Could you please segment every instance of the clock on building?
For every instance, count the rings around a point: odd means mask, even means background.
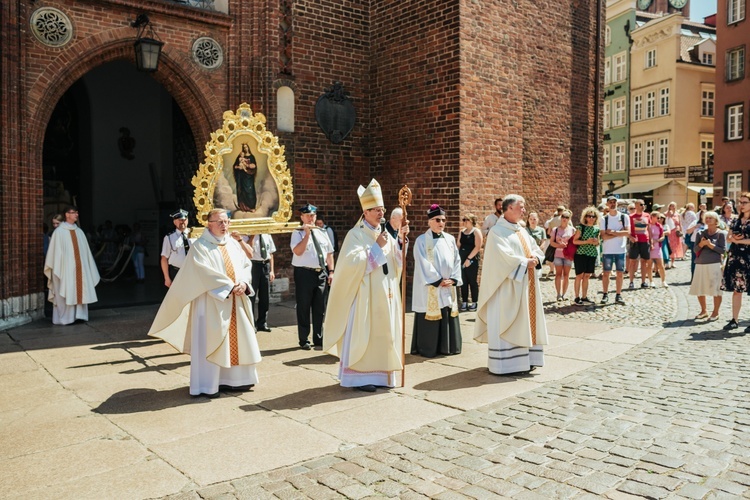
[[[637,0],[637,7],[638,9],[643,11],[647,10],[650,6],[652,2],[652,0]]]
[[[678,9],[682,9],[686,5],[688,0],[669,0],[670,5],[675,8]]]

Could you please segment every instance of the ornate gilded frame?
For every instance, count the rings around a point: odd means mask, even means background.
[[[205,157],[191,183],[195,188],[194,199],[199,227],[194,230],[196,235],[201,234],[207,223],[208,214],[214,207],[226,209],[232,221],[231,229],[247,234],[288,232],[299,226],[299,222],[289,223],[293,213],[293,183],[285,158],[285,149],[274,134],[266,130],[266,117],[260,113],[254,114],[247,103],[242,103],[236,112],[225,111],[223,115],[223,127],[212,133],[204,152]],[[236,179],[240,152],[244,156],[246,152],[245,146],[248,146],[255,162],[251,185],[256,204],[254,209],[242,210],[240,201],[239,186],[243,184]]]

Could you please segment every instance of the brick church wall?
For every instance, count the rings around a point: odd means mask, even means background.
[[[596,20],[594,2],[572,2],[573,6],[559,3],[524,0],[510,3],[463,2],[462,49],[461,209],[472,211],[481,217],[491,212],[494,198],[514,191],[527,199],[527,211],[539,211],[543,221],[560,202],[578,211],[592,201],[594,121],[596,109],[593,102],[595,75],[593,50],[596,44]]]
[[[459,144],[460,107],[459,6],[457,1],[423,0],[409,2],[373,1],[372,17],[373,63],[373,106],[376,111],[373,118],[373,173],[383,185],[387,207],[397,206],[396,194],[403,184],[407,184],[413,192],[413,205],[408,210],[415,236],[427,229],[426,213],[430,203],[438,203],[455,216],[459,205]]]

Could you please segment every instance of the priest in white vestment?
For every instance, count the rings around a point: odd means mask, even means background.
[[[488,369],[495,374],[506,374],[530,371],[544,364],[543,345],[548,345],[548,339],[539,280],[539,273],[544,254],[527,231],[519,225],[525,213],[525,201],[520,195],[507,195],[502,202],[503,215],[489,232],[486,242],[474,337],[478,341],[488,343]]]
[[[456,288],[462,285],[461,262],[459,251],[453,236],[445,232],[446,212],[434,203],[427,213],[429,227],[428,231],[417,238],[414,247],[415,268],[413,281],[412,308],[415,314],[411,352],[425,357],[434,357],[439,354],[452,355],[461,353],[462,345]]]
[[[78,219],[78,209],[70,205],[64,212],[65,220],[53,231],[45,261],[44,271],[49,291],[48,299],[53,305],[52,324],[65,325],[80,321],[88,321],[88,305],[97,301],[95,287],[101,279],[84,233],[77,225]]]
[[[229,219],[225,210],[215,209],[208,213],[208,228],[192,245],[184,263],[168,291],[155,318],[148,335],[165,340],[181,352],[191,354],[190,387],[189,391],[192,396],[218,397],[220,391],[247,391],[258,382],[256,366],[261,357],[255,333],[252,308],[248,295],[253,293],[251,285],[251,263],[237,241],[229,235]]]
[[[360,186],[358,193],[363,211],[363,216],[354,228],[349,231],[340,250],[336,268],[336,275],[332,281],[324,329],[323,350],[340,357],[339,379],[342,387],[351,387],[368,392],[374,392],[377,387],[395,387],[395,371],[402,370],[402,306],[400,290],[400,279],[403,265],[401,248],[408,233],[408,224],[402,225],[395,238],[381,227],[385,211],[380,186],[374,178],[366,189]]]

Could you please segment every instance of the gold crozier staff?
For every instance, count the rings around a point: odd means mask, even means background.
[[[403,388],[405,384],[405,337],[406,285],[406,258],[407,238],[405,237],[401,245],[401,249],[403,266],[401,277],[402,320],[401,325],[402,329],[401,334],[401,359],[402,363],[401,384]],[[403,213],[403,220],[406,225],[409,224],[406,207],[411,205],[412,193],[409,187],[405,184],[399,191],[399,205]]]

